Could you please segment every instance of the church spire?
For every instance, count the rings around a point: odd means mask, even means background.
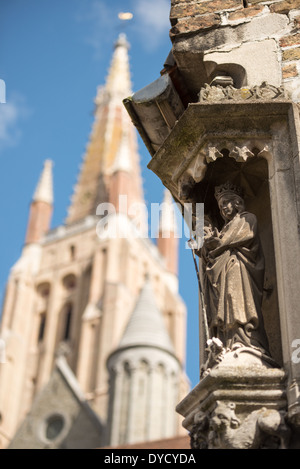
[[[37,186],[33,197],[33,201],[45,202],[51,205],[53,204],[53,192],[52,169],[52,160],[45,160],[43,170]]]
[[[131,185],[130,189],[132,202],[144,203],[142,187],[142,181],[140,173],[139,156],[137,150],[137,139],[136,132],[123,105],[122,100],[131,94],[131,87],[128,52],[129,46],[125,35],[121,34],[116,42],[108,75],[104,86],[98,88],[96,99],[95,118],[90,138],[69,211],[67,219],[68,224],[78,221],[89,215],[95,215],[97,206],[103,202],[108,202],[111,197],[111,180],[116,172],[126,166],[126,171],[130,174]],[[120,193],[114,193],[114,198],[118,197]]]
[[[52,161],[47,159],[44,163],[44,167],[35,191],[30,207],[29,219],[28,224],[25,242],[26,244],[38,242],[41,238],[50,228],[53,205],[53,193],[52,170]]]
[[[106,83],[106,91],[112,96],[122,99],[130,95],[131,93],[131,85],[128,54],[129,46],[125,33],[121,33],[118,38],[115,44],[115,49]]]

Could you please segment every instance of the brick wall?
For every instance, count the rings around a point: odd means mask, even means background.
[[[172,38],[181,35],[190,34],[197,31],[200,32],[205,30],[219,27],[225,24],[235,26],[237,21],[247,20],[268,10],[270,13],[287,14],[292,10],[300,8],[300,0],[276,0],[270,1],[254,0],[250,1],[246,0],[171,0],[171,6],[170,19],[172,27],[170,33]]]
[[[251,22],[274,15],[274,20],[280,16],[286,20],[286,27],[272,35],[276,41],[278,49],[278,59],[281,63],[282,77],[283,83],[288,82],[295,79],[300,80],[300,0],[268,0],[270,1],[255,0],[171,0],[170,23],[171,21],[170,38],[174,44],[179,41],[186,40],[195,36],[199,36],[208,38],[215,30],[218,37],[221,37],[222,30],[224,32],[231,28],[235,31],[244,27]],[[211,46],[208,41],[203,40],[203,50],[209,50]],[[296,81],[294,87],[296,87]]]

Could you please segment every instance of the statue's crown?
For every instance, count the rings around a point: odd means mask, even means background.
[[[219,202],[219,199],[225,195],[231,194],[236,196],[243,197],[243,192],[241,187],[236,186],[230,182],[229,181],[215,188],[215,197]]]

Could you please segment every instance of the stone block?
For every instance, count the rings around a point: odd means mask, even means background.
[[[244,9],[238,10],[231,13],[229,13],[228,18],[230,21],[233,21],[250,18],[259,14],[264,10],[264,6],[262,5],[259,5],[251,7]]]
[[[298,72],[296,64],[291,64],[284,66],[282,69],[282,75],[283,79],[291,78],[294,77],[298,76]]]
[[[198,3],[179,3],[172,7],[170,15],[171,18],[181,18],[189,16],[199,15],[238,8],[242,8],[242,0],[213,0],[211,1],[204,2]]]
[[[289,10],[300,8],[300,0],[286,0],[270,5],[270,11],[276,13],[283,14],[287,14],[291,11]]]
[[[225,63],[233,63],[241,65],[246,70],[247,82],[247,86],[254,86],[265,81],[275,86],[280,86],[281,82],[281,73],[280,66],[277,59],[277,46],[275,40],[270,39],[263,42],[250,42],[243,44],[238,48],[226,51],[214,52],[205,54],[204,58],[204,62],[214,62],[218,64]]]
[[[291,49],[285,50],[284,49],[282,56],[282,60],[285,61],[299,60],[300,58],[300,47],[299,47]]]
[[[194,18],[190,18],[179,21],[172,27],[170,31],[170,35],[171,39],[175,36],[183,34],[187,34],[193,32],[201,31],[210,29],[214,27],[218,27],[221,23],[220,15],[214,14],[209,14],[200,17]]]
[[[300,44],[300,33],[297,33],[297,34],[285,36],[280,39],[280,45],[282,48],[292,46]]]
[[[204,377],[199,383],[177,407],[177,412],[184,416],[183,426],[190,432],[192,449],[230,449],[287,448],[291,444],[292,428],[285,422],[286,414],[285,374],[280,370],[252,364],[242,366],[232,363],[232,367],[221,364]]]

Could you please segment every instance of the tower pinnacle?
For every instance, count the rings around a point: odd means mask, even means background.
[[[51,220],[53,204],[53,193],[52,170],[52,161],[47,159],[44,163],[44,167],[35,191],[30,207],[30,211],[26,236],[26,244],[38,242],[41,238],[49,229]]]
[[[53,164],[51,160],[45,160],[44,167],[37,186],[33,197],[33,201],[38,202],[36,201],[45,202],[51,204],[53,203],[53,192],[52,169]]]
[[[116,42],[108,75],[104,86],[99,87],[95,101],[96,105],[95,118],[89,142],[74,193],[67,220],[67,224],[79,221],[87,216],[96,214],[96,209],[99,204],[111,201],[113,187],[113,199],[118,201],[119,195],[128,195],[128,184],[115,184],[114,178],[116,173],[125,172],[130,181],[130,199],[132,203],[144,203],[141,174],[137,149],[137,138],[135,129],[122,103],[123,99],[131,94],[131,86],[128,53],[129,46],[125,34],[120,34]]]
[[[105,90],[109,93],[110,97],[115,97],[121,99],[121,100],[131,94],[131,85],[128,54],[129,46],[125,33],[121,33],[118,38],[115,44],[115,48],[109,71],[108,75]]]

